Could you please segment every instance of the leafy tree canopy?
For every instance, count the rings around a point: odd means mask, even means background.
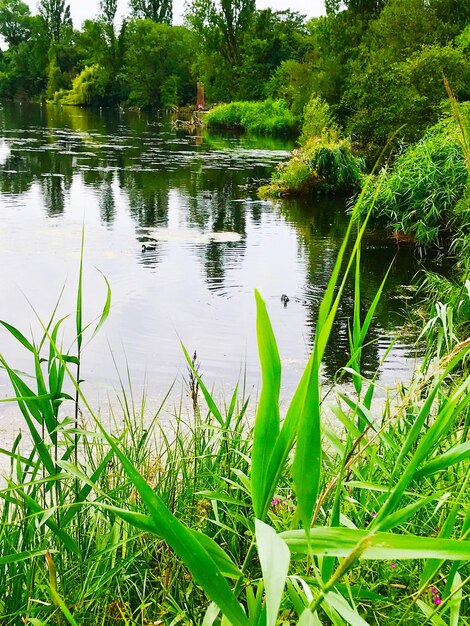
[[[29,7],[25,3],[20,0],[0,0],[0,33],[9,45],[15,46],[24,41],[30,36],[31,28],[31,19]]]
[[[41,0],[39,7],[39,13],[46,23],[51,40],[57,43],[61,40],[65,29],[72,28],[72,22],[69,5],[65,3],[65,0]]]
[[[129,5],[133,16],[142,19],[150,19],[158,23],[172,24],[173,11],[172,0],[129,0]]]

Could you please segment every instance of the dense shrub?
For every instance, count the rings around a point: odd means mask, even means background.
[[[430,129],[420,141],[405,148],[396,160],[392,167],[385,167],[378,176],[375,185],[370,188],[365,199],[365,207],[374,204],[374,214],[385,218],[394,230],[413,236],[419,244],[443,247],[464,246],[470,235],[470,222],[468,203],[464,200],[469,184],[469,174],[465,161],[461,132],[456,121],[449,118],[442,121]],[[470,105],[461,107],[464,123],[469,126]]]
[[[341,139],[336,132],[328,132],[320,137],[311,137],[301,149],[294,150],[289,161],[278,166],[270,185],[260,188],[260,196],[271,196],[305,194],[315,191],[326,193],[343,193],[353,190],[361,185],[363,180],[364,160],[359,156],[353,153],[351,143],[348,139]]]
[[[305,107],[303,113],[303,124],[299,142],[303,144],[313,137],[321,137],[327,131],[332,131],[336,132],[337,128],[332,116],[329,105],[318,96],[313,95]]]

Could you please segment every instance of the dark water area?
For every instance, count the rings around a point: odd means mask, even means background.
[[[227,397],[238,380],[245,378],[248,391],[256,393],[259,377],[255,329],[254,288],[258,289],[267,303],[282,358],[285,396],[291,395],[311,350],[317,309],[347,225],[346,200],[262,201],[255,196],[253,181],[269,178],[276,164],[286,159],[294,143],[283,140],[217,135],[205,132],[195,135],[173,128],[168,119],[129,112],[3,103],[0,112],[0,318],[14,324],[27,335],[41,336],[33,309],[46,321],[63,289],[58,315],[72,314],[64,326],[63,346],[68,347],[72,339],[82,225],[85,231],[84,289],[84,318],[89,321],[98,319],[106,296],[104,274],[112,287],[113,297],[109,320],[84,351],[83,377],[93,400],[100,404],[119,383],[118,370],[124,378],[128,367],[136,390],[146,383],[150,399],[162,397],[175,379],[179,390],[187,369],[179,341],[192,353],[196,349],[205,383]],[[381,381],[385,385],[406,376],[414,362],[412,340],[403,336],[404,309],[413,292],[411,284],[418,267],[411,248],[398,248],[383,231],[367,233],[362,257],[364,309],[374,296],[390,264],[395,259],[363,357],[366,375],[381,365]],[[350,283],[343,300],[327,352],[324,374],[331,381],[348,358],[348,330],[353,296]],[[0,351],[16,369],[32,371],[27,355],[3,329],[0,333]],[[9,392],[5,374],[0,372],[0,392],[4,398]],[[379,365],[392,339],[397,340],[385,364]],[[282,293],[290,297],[286,309],[281,302]],[[142,253],[142,243],[150,244],[155,248]]]

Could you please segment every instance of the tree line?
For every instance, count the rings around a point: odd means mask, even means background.
[[[395,130],[408,141],[420,137],[425,127],[439,119],[445,94],[442,76],[446,76],[458,99],[470,99],[470,4],[465,0],[325,0],[326,16],[309,20],[294,11],[258,10],[254,0],[192,0],[188,3],[183,26],[172,26],[172,0],[129,0],[129,14],[119,26],[116,22],[117,0],[100,0],[99,13],[94,19],[86,20],[80,29],[73,28],[69,6],[65,0],[41,0],[36,16],[22,0],[0,0],[0,32],[7,45],[0,55],[0,97],[14,99],[44,98],[65,104],[108,106],[122,105],[146,108],[163,108],[194,103],[196,81],[203,82],[208,102],[240,100],[284,99],[292,112],[300,118],[312,95],[328,103],[331,113],[344,132],[366,145],[380,147]]]

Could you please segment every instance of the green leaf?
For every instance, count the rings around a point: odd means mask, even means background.
[[[446,622],[437,614],[435,608],[429,606],[423,600],[417,599],[416,603],[423,613],[433,625],[434,626],[447,626]]]
[[[362,541],[366,540],[366,546],[361,555],[361,559],[388,559],[392,560],[426,558],[432,558],[454,560],[470,560],[470,541],[423,537],[412,535],[403,535],[381,532],[370,533],[364,530],[345,528],[319,528],[310,529],[311,541],[310,550],[314,555],[344,557],[348,556]],[[289,547],[292,554],[309,555],[309,544],[307,536],[303,530],[293,530],[279,533]]]
[[[322,626],[320,621],[316,612],[312,613],[308,608],[303,611],[297,624],[297,626]]]
[[[251,476],[252,496],[255,515],[260,519],[264,519],[266,502],[269,498],[270,490],[269,477],[266,472],[272,454],[273,444],[278,438],[280,428],[279,399],[281,376],[281,365],[276,342],[265,304],[259,293],[255,289],[255,294],[257,309],[257,329],[258,347],[262,373],[262,386],[258,408],[255,419],[252,454]]]
[[[358,614],[356,610],[351,607],[344,597],[334,592],[329,592],[325,597],[325,601],[349,624],[352,626],[368,626],[368,623]]]
[[[64,601],[54,588],[50,585],[50,592],[54,603],[57,605],[69,624],[72,626],[78,626],[77,623],[70,612]]]
[[[107,293],[105,303],[99,320],[97,325],[94,330],[92,336],[90,340],[97,334],[105,322],[109,315],[111,303],[111,294],[112,294],[110,285],[108,280],[104,274],[102,275],[106,283]]]
[[[1,324],[12,334],[14,338],[18,341],[31,352],[34,352],[34,348],[32,345],[24,336],[20,331],[11,325],[4,321],[0,320],[0,324]]]
[[[286,544],[273,528],[256,518],[255,523],[255,531],[258,550],[265,588],[266,596],[266,605],[267,611],[266,626],[275,626],[288,573],[290,558],[290,551]]]
[[[0,556],[0,565],[7,565],[13,563],[25,561],[39,557],[44,557],[47,551],[48,550],[43,550],[39,551],[24,551],[3,556]]]
[[[415,477],[416,479],[433,474],[440,471],[445,470],[449,467],[455,464],[470,458],[470,441],[467,441],[448,450],[441,455],[433,459],[416,472]]]
[[[450,609],[450,613],[449,626],[459,626],[459,621],[461,605],[463,597],[462,588],[462,581],[459,573],[456,572],[453,580],[451,588],[451,592],[452,596],[449,601]]]

